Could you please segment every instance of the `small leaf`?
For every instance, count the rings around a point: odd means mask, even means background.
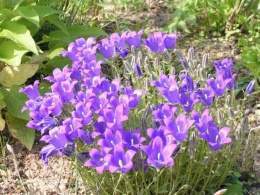
[[[35,54],[39,54],[38,53],[35,42],[34,41],[29,30],[24,25],[14,22],[9,22],[1,25],[0,37],[1,37],[12,40],[21,46],[35,53]]]
[[[40,27],[40,18],[38,14],[35,10],[33,6],[21,6],[23,7],[18,7],[17,10],[18,14],[29,21],[34,24],[38,27]]]
[[[22,93],[19,92],[19,87],[16,86],[9,89],[5,89],[3,90],[4,100],[5,101],[8,113],[12,114],[12,116],[13,116],[20,119],[27,120],[29,119],[29,117],[27,112],[23,112],[21,111],[24,105],[26,100],[27,100],[26,96]]]
[[[16,118],[9,114],[7,114],[6,119],[6,123],[7,121],[8,128],[12,136],[18,139],[21,143],[27,147],[27,149],[31,150],[34,143],[35,137],[35,131],[26,127],[27,122],[24,120]]]
[[[47,57],[50,59],[52,59],[58,56],[60,56],[61,52],[64,51],[64,48],[58,48],[56,49],[55,49],[49,53]]]
[[[3,69],[0,73],[0,84],[1,84],[6,87],[10,87],[14,85],[20,85],[26,82],[26,80],[34,75],[37,71],[39,66],[36,64],[21,64],[21,65],[16,67],[6,66]]]
[[[6,63],[7,64],[14,66],[18,66],[21,64],[21,60],[23,56],[28,50],[18,46],[17,44],[9,40],[4,40],[4,41],[0,43],[0,61],[2,61]]]

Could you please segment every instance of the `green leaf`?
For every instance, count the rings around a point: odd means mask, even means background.
[[[24,120],[16,118],[9,114],[6,115],[6,120],[8,127],[9,130],[13,137],[17,138],[21,143],[27,147],[27,149],[31,150],[34,143],[35,137],[35,131],[26,127],[27,122]]]
[[[6,105],[6,104],[4,100],[4,96],[2,91],[0,91],[0,110],[4,108]]]
[[[58,56],[60,56],[61,52],[64,51],[64,48],[57,48],[53,50],[46,56],[50,59],[52,59]]]
[[[13,88],[3,90],[4,99],[5,101],[8,113],[12,114],[12,116],[13,116],[20,119],[27,120],[29,119],[28,113],[27,112],[23,112],[21,111],[24,105],[26,100],[27,100],[26,96],[22,93],[19,92],[20,87],[14,86],[16,87],[11,87]]]
[[[31,77],[37,72],[39,65],[37,64],[22,64],[19,66],[5,66],[1,72],[0,73],[0,84],[1,84],[6,87],[10,87],[16,85],[20,85],[26,82],[27,79]]]
[[[101,29],[97,27],[84,26],[80,25],[73,25],[75,26],[68,27],[68,34],[65,34],[63,31],[59,30],[51,32],[48,37],[44,37],[45,41],[49,42],[49,46],[50,48],[65,47],[71,42],[78,38],[82,37],[87,38],[93,36],[93,37],[97,37],[102,36],[107,34]]]
[[[4,130],[5,126],[5,121],[2,117],[1,110],[0,111],[0,131]]]
[[[24,25],[14,22],[9,22],[1,25],[2,30],[0,32],[0,37],[1,37],[12,40],[21,46],[36,54],[38,54],[38,53],[35,42],[34,41],[29,30]]]
[[[6,9],[0,9],[0,25],[3,21],[7,20],[11,20],[15,15],[14,12],[10,11],[12,10]]]
[[[40,27],[40,18],[38,14],[35,10],[33,6],[25,6],[21,7],[18,7],[17,10],[18,14],[21,16],[34,24],[38,27]]]
[[[226,195],[243,195],[244,193],[243,194],[243,189],[241,183],[237,183],[230,185],[227,189],[227,191],[223,194]]]
[[[50,7],[46,6],[40,6],[38,5],[34,7],[34,8],[38,14],[40,18],[45,18],[45,17],[53,15],[58,13],[59,12],[55,10]]]
[[[260,77],[260,56],[259,58],[260,48],[256,47],[244,48],[244,50],[241,55],[244,66],[248,68],[255,77],[258,78]]]
[[[0,43],[0,61],[2,61],[6,63],[7,64],[14,66],[19,66],[21,63],[22,58],[25,53],[29,51],[28,50],[18,46],[17,44],[12,41],[8,40],[4,40],[4,41]]]
[[[96,27],[92,27],[84,25],[74,25],[70,27],[68,27],[69,34],[74,38],[84,37],[88,37],[93,36],[97,37],[101,36],[105,36],[107,34],[100,28]]]
[[[61,30],[64,34],[68,35],[69,33],[67,29],[67,27],[65,23],[61,21],[60,20],[58,16],[59,15],[51,15],[47,17],[46,16],[46,20],[50,23],[54,25]]]

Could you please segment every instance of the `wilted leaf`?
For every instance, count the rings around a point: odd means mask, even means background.
[[[35,54],[39,54],[38,53],[35,42],[34,41],[29,30],[24,25],[14,22],[9,22],[1,25],[0,37],[1,37],[12,40],[13,41],[20,45],[20,46],[25,48],[35,53]]]
[[[23,112],[21,111],[24,105],[26,100],[27,100],[26,96],[22,93],[19,92],[20,88],[17,86],[15,86],[9,89],[5,89],[2,91],[4,96],[4,100],[7,108],[8,113],[9,113],[13,116],[20,119],[27,120],[29,119],[28,113],[27,112]]]
[[[8,40],[6,40],[0,43],[0,61],[6,62],[5,63],[10,65],[17,66],[21,64],[21,60],[23,56],[28,50],[18,46],[17,44],[12,41]]]
[[[20,66],[14,67],[8,66],[4,67],[2,71],[0,73],[0,84],[1,84],[6,87],[9,87],[15,85],[20,85],[26,82],[26,80],[34,75],[37,71],[39,66],[36,64],[21,64]]]
[[[40,25],[40,18],[38,14],[35,10],[34,7],[30,6],[20,6],[22,7],[18,7],[17,10],[18,14],[29,21],[36,25],[38,28]]]
[[[27,122],[24,120],[16,118],[9,114],[7,114],[6,119],[6,120],[8,127],[9,130],[13,137],[14,136],[16,138],[24,145],[30,150],[31,150],[35,139],[35,131],[26,127]]]

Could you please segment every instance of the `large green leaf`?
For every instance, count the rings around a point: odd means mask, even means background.
[[[67,36],[68,36],[69,32],[68,32],[66,24],[60,20],[58,15],[51,15],[47,17],[46,16],[46,20],[50,23],[54,25],[58,28]],[[65,38],[64,36],[63,38]]]
[[[27,27],[21,24],[14,22],[9,22],[1,25],[0,37],[1,37],[12,40],[21,46],[35,53],[35,54],[39,54],[38,53],[35,42],[34,41],[29,30],[28,31]]]
[[[66,47],[69,43],[73,41],[77,38],[83,37],[85,38],[93,36],[93,37],[97,37],[102,36],[107,34],[101,29],[97,27],[84,26],[80,25],[74,25],[72,26],[67,28],[69,34],[65,34],[63,31],[59,30],[51,32],[48,37],[44,37],[45,41],[48,42],[49,42],[49,47],[51,48]]]
[[[13,137],[14,136],[16,138],[24,145],[30,150],[31,150],[34,143],[35,137],[35,131],[26,127],[26,125],[27,121],[20,119],[16,118],[9,114],[7,114],[6,119],[6,120],[8,127],[9,130]]]
[[[28,50],[21,47],[12,41],[8,40],[4,40],[4,41],[0,43],[0,61],[2,61],[6,63],[7,64],[15,66],[19,66],[21,64],[21,60],[23,56]]]
[[[106,34],[101,28],[95,27],[84,25],[74,25],[70,27],[68,27],[69,34],[73,37],[75,38],[82,37],[88,37],[93,36],[97,37],[101,36],[105,36]]]
[[[27,112],[23,112],[21,111],[24,105],[26,100],[27,100],[26,96],[22,93],[19,92],[19,90],[20,88],[16,86],[12,87],[13,88],[3,90],[4,99],[5,101],[8,113],[9,113],[13,116],[20,119],[27,120],[29,119],[29,117]]]
[[[18,7],[17,10],[18,14],[21,16],[34,24],[38,27],[40,27],[40,18],[38,14],[34,8],[33,6],[21,6],[23,7]]]
[[[22,64],[19,66],[5,66],[1,72],[0,73],[0,84],[1,84],[6,87],[10,87],[16,85],[20,85],[26,82],[27,79],[31,77],[37,72],[39,65],[37,64]]]
[[[45,17],[53,15],[58,13],[57,11],[50,7],[46,6],[42,6],[36,5],[34,8],[38,14],[40,18],[45,18]]]

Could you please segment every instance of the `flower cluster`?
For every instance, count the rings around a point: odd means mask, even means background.
[[[99,173],[106,171],[126,173],[133,169],[139,169],[140,160],[142,165],[155,167],[157,169],[174,166],[173,153],[181,143],[188,139],[190,130],[196,128],[200,137],[207,142],[213,150],[219,150],[223,145],[232,142],[228,136],[229,128],[225,127],[219,128],[210,114],[209,109],[215,98],[222,96],[224,92],[234,87],[234,77],[232,73],[233,62],[229,59],[220,60],[215,62],[216,76],[208,79],[204,86],[195,82],[187,71],[180,73],[178,78],[174,75],[161,75],[159,79],[151,83],[167,101],[153,106],[152,112],[153,124],[147,129],[138,128],[134,129],[126,128],[125,123],[129,118],[133,110],[138,108],[140,102],[145,95],[149,95],[146,90],[123,85],[119,79],[110,80],[105,77],[101,71],[102,61],[97,61],[97,54],[103,56],[105,61],[115,57],[127,58],[133,49],[145,49],[149,52],[160,53],[175,49],[177,37],[175,34],[167,34],[160,32],[151,33],[147,38],[143,38],[143,32],[125,32],[121,34],[115,33],[108,37],[97,42],[92,38],[85,39],[81,38],[70,44],[67,50],[63,52],[63,56],[70,58],[72,66],[54,70],[52,75],[45,79],[51,83],[51,91],[42,95],[39,91],[39,82],[37,81],[32,85],[26,87],[20,90],[28,96],[24,109],[29,111],[30,119],[27,126],[41,132],[41,141],[48,143],[41,151],[41,157],[46,163],[49,157],[56,155],[73,155],[77,150],[78,141],[89,149],[84,165],[94,169]],[[142,77],[141,63],[132,68]],[[202,104],[204,112],[195,109],[195,105]]]

